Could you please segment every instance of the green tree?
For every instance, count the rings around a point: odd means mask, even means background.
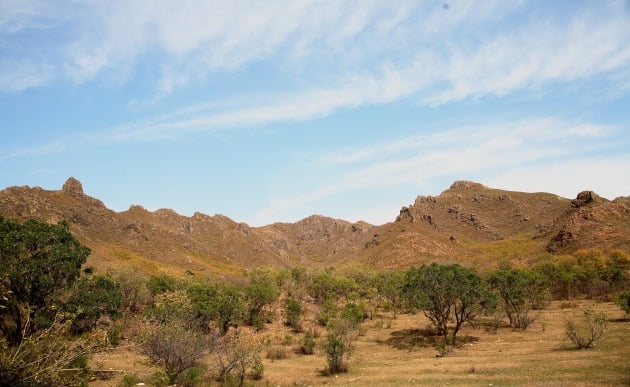
[[[324,351],[326,355],[328,367],[327,370],[329,374],[334,374],[347,372],[348,368],[348,361],[353,351],[352,341],[356,338],[357,333],[355,324],[347,319],[332,319],[327,326],[328,335],[324,347]]]
[[[626,291],[619,294],[616,299],[617,303],[622,309],[625,313],[627,317],[630,317],[630,291]]]
[[[410,269],[407,273],[404,292],[411,305],[422,309],[425,315],[437,329],[438,333],[444,336],[446,342],[455,343],[457,333],[465,322],[472,322],[478,313],[484,309],[484,305],[488,302],[490,294],[485,288],[482,279],[474,272],[457,264],[451,265],[439,265],[435,263],[429,265],[424,265],[417,269]],[[452,318],[455,323],[449,340],[449,330],[448,323]]]
[[[64,307],[68,311],[75,314],[75,319],[72,326],[73,332],[80,333],[91,330],[96,326],[96,323],[101,316],[108,316],[114,318],[119,316],[119,309],[122,297],[118,284],[106,277],[102,276],[96,276],[91,278],[83,278],[78,281],[73,294]]]
[[[274,302],[278,299],[280,292],[276,282],[272,275],[262,271],[257,271],[250,273],[250,282],[245,288],[245,296],[249,309],[249,323],[253,325],[258,329],[261,329],[263,325],[263,318],[262,313],[265,306]]]
[[[498,297],[502,304],[502,308],[507,315],[511,326],[516,329],[526,329],[535,319],[531,314],[532,309],[541,308],[548,296],[548,291],[543,277],[538,273],[525,270],[510,269],[512,270],[499,270],[490,274],[488,282],[493,290],[497,293]]]
[[[220,331],[224,334],[231,327],[237,327],[243,322],[246,311],[246,307],[240,290],[236,286],[223,282],[215,284],[194,284],[187,289],[188,296],[192,303],[193,308],[201,324],[205,326],[211,321],[215,321]]]
[[[388,308],[392,310],[394,320],[396,317],[396,313],[401,307],[403,296],[403,291],[405,284],[406,277],[405,276],[405,272],[401,271],[394,271],[392,272],[388,272],[380,273],[378,278],[377,293],[388,302]]]
[[[91,251],[80,243],[70,232],[67,223],[61,222],[55,225],[32,220],[20,223],[0,217],[0,283],[2,284],[4,301],[0,310],[0,331],[11,345],[22,341],[23,337],[38,328],[37,324],[28,324],[29,321],[40,321],[50,314],[50,307],[55,296],[62,290],[73,284],[80,274],[80,269]]]

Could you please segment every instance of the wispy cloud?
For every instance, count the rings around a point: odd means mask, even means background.
[[[476,176],[485,182],[502,181],[498,176],[511,176],[513,171],[527,170],[529,174],[545,170],[544,163],[559,164],[564,168],[577,159],[584,163],[589,159],[588,152],[603,146],[608,148],[605,138],[614,133],[614,128],[588,123],[573,123],[552,118],[543,118],[511,122],[495,122],[478,127],[472,126],[455,128],[444,132],[395,140],[387,143],[355,149],[342,149],[337,152],[316,157],[317,162],[309,164],[308,176],[323,176],[305,185],[300,193],[275,198],[268,206],[255,214],[250,221],[254,224],[264,224],[292,213],[294,209],[307,207],[318,200],[353,191],[367,191],[397,186],[432,187],[435,181],[451,176],[471,177]],[[625,164],[613,166],[613,171],[622,172]],[[374,222],[390,221],[395,213],[389,219],[363,219]],[[339,172],[338,165],[353,165]],[[522,187],[527,187],[527,183],[536,179],[524,180]],[[530,183],[528,190],[539,185]],[[566,178],[558,176],[559,181],[566,182]],[[592,178],[584,175],[581,182]],[[288,179],[295,184],[301,179]],[[614,163],[603,160],[612,166]]]

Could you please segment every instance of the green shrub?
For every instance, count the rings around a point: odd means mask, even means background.
[[[135,386],[142,381],[140,379],[136,374],[125,374],[122,379],[120,383],[120,387],[131,387]]]
[[[567,336],[575,346],[578,349],[586,349],[591,347],[602,338],[606,330],[607,325],[605,312],[596,312],[590,308],[585,308],[583,311],[583,317],[581,322],[577,323],[572,320],[567,320],[565,330]]]
[[[330,320],[336,317],[337,312],[337,308],[335,304],[331,302],[325,302],[320,308],[319,312],[317,315],[317,319],[318,323],[322,326],[326,326]]]
[[[354,303],[347,303],[341,313],[341,317],[347,320],[356,327],[364,320],[364,311],[362,307]]]
[[[626,317],[630,317],[630,291],[626,291],[621,293],[617,296],[617,303],[622,309],[625,313]]]
[[[261,380],[264,375],[264,365],[260,357],[256,357],[258,358],[255,358],[252,365],[251,366],[251,370],[249,375],[251,379],[256,380]]]
[[[114,323],[109,329],[107,333],[107,339],[110,345],[114,347],[116,347],[120,344],[122,336],[122,328],[120,324]]]
[[[171,384],[168,375],[163,371],[157,371],[151,375],[150,381],[150,385],[156,387],[163,387],[167,386]]]
[[[153,296],[166,293],[167,292],[171,292],[177,290],[177,283],[176,279],[164,274],[159,275],[152,275],[145,285]]]
[[[178,377],[177,381],[177,385],[187,387],[202,386],[204,383],[204,377],[206,370],[203,366],[196,366],[190,368],[185,371]]]
[[[316,343],[310,330],[305,333],[305,335],[301,345],[300,350],[302,354],[313,354],[314,352],[314,348]]]
[[[285,310],[286,316],[286,324],[292,328],[297,332],[301,331],[301,325],[302,305],[297,300],[293,299],[288,299]]]

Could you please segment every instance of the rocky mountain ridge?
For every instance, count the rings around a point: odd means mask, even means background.
[[[244,268],[260,265],[291,267],[296,265],[327,266],[356,262],[368,263],[387,268],[405,267],[429,260],[465,260],[479,254],[480,246],[504,243],[512,238],[527,238],[552,253],[564,253],[587,247],[630,249],[630,198],[622,197],[609,201],[590,191],[581,192],[573,201],[546,193],[524,193],[493,189],[470,181],[457,181],[438,196],[418,196],[413,204],[402,208],[395,221],[378,226],[362,222],[353,223],[318,215],[311,216],[294,223],[276,223],[261,227],[251,227],[221,215],[208,216],[197,212],[189,218],[166,208],[151,212],[136,204],[124,212],[113,212],[99,200],[85,194],[79,181],[70,177],[59,191],[51,191],[36,187],[11,187],[0,191],[0,215],[16,219],[36,218],[48,222],[66,220],[77,237],[94,251],[89,262],[95,266],[105,268],[127,262],[141,266],[148,270],[184,270],[228,274],[238,272]]]

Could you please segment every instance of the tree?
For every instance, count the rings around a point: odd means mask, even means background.
[[[141,347],[143,352],[156,364],[163,367],[170,383],[177,383],[181,375],[186,371],[198,365],[200,359],[209,354],[212,348],[212,340],[206,337],[200,332],[194,329],[189,329],[186,325],[176,320],[172,320],[162,323],[153,323],[149,325],[143,336]]]
[[[445,342],[455,343],[457,333],[465,322],[472,322],[488,301],[489,295],[484,286],[482,279],[474,272],[457,264],[444,266],[434,263],[430,265],[424,265],[418,269],[412,269],[408,270],[404,291],[409,302],[414,306],[420,308],[436,328],[439,334],[444,336]],[[452,331],[450,341],[448,323],[452,317],[456,323]]]
[[[70,233],[67,223],[61,222],[55,225],[43,223],[35,220],[28,220],[22,224],[0,217],[0,282],[2,286],[5,300],[0,311],[0,331],[11,345],[18,344],[25,336],[33,332],[40,324],[29,324],[26,330],[28,321],[40,322],[49,315],[53,299],[60,291],[69,287],[79,277],[81,265],[85,262],[90,250],[84,246]]]
[[[251,328],[241,327],[237,329],[231,329],[223,336],[218,338],[214,350],[214,357],[220,381],[227,384],[232,376],[236,376],[239,386],[243,386],[246,376],[250,371],[255,374],[256,378],[262,377],[262,363],[260,355],[264,347],[264,340],[253,332]]]
[[[255,271],[250,274],[250,282],[245,288],[245,295],[249,308],[249,323],[253,325],[258,329],[261,329],[263,325],[262,313],[265,306],[274,302],[277,300],[280,294],[277,284],[273,277],[266,272],[262,271]]]
[[[626,291],[619,294],[616,299],[617,303],[622,309],[625,313],[627,317],[630,317],[630,291]]]
[[[352,342],[357,335],[356,326],[351,320],[343,319],[332,319],[327,326],[328,333],[327,340],[324,346],[324,351],[326,355],[328,367],[326,372],[333,374],[347,372],[348,368],[348,361],[353,350]]]
[[[74,293],[67,303],[63,308],[76,315],[72,327],[73,332],[80,333],[94,329],[99,318],[104,315],[114,318],[119,316],[119,309],[122,297],[118,284],[106,277],[102,276],[96,276],[91,278],[82,278],[77,284]]]
[[[152,297],[146,285],[147,282],[137,267],[126,266],[112,273],[112,278],[118,283],[122,297],[121,300],[121,308],[132,313],[137,313],[142,311],[145,307],[151,303]]]
[[[567,320],[565,330],[567,336],[573,343],[577,349],[586,349],[595,345],[595,343],[601,339],[606,331],[607,325],[605,312],[596,312],[590,308],[585,308],[583,311],[583,317],[581,322],[577,323],[572,320]]]
[[[215,321],[220,331],[223,333],[227,332],[230,327],[238,327],[244,320],[246,309],[242,295],[238,288],[228,283],[221,282],[216,284],[194,284],[187,289],[187,294],[192,304],[193,309],[201,324],[207,326],[208,322]]]
[[[405,284],[405,273],[402,271],[395,271],[391,272],[379,273],[377,289],[378,294],[386,300],[388,304],[388,309],[391,309],[395,320],[397,311],[401,306],[401,302],[403,298],[403,291]]]
[[[499,270],[494,272],[489,276],[488,281],[492,289],[497,293],[502,305],[503,309],[507,315],[511,326],[515,329],[526,329],[535,319],[530,314],[531,310],[542,307],[548,295],[547,287],[541,275],[534,272],[523,270],[512,269],[510,270]]]
[[[68,338],[72,320],[63,318],[62,314],[57,314],[49,326],[23,338],[19,345],[10,347],[0,338],[0,386],[13,386],[18,387],[25,386],[68,386],[87,385],[89,374],[83,370],[67,370],[90,354],[97,352],[105,348],[105,339],[102,333],[69,340]]]

